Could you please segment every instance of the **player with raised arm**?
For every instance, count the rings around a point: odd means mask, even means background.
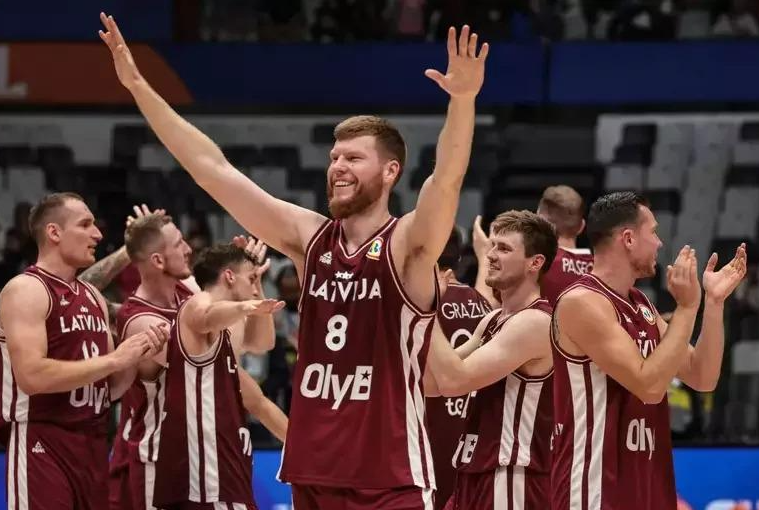
[[[479,324],[472,338],[454,351],[437,322],[434,329],[425,389],[431,393],[439,392],[446,396],[468,394],[463,413],[466,422],[453,458],[458,471],[452,498],[446,508],[460,510],[540,510],[548,507],[550,500],[550,441],[552,426],[552,356],[550,342],[550,304],[540,296],[539,278],[549,268],[557,250],[557,242],[552,225],[534,213],[527,211],[509,211],[498,216],[492,223],[488,259],[487,284],[500,294],[501,309],[489,313]]]
[[[76,278],[77,271],[93,263],[95,247],[102,237],[92,214],[81,197],[73,193],[57,193],[44,197],[32,210],[29,221],[39,252],[37,263],[9,282],[0,295],[0,319],[5,337],[2,347],[3,396],[2,409],[4,419],[12,424],[7,459],[7,500],[9,509],[100,510],[108,506],[108,463],[107,420],[111,399],[118,399],[131,384],[139,361],[150,358],[160,351],[168,336],[168,328],[154,327],[127,338],[114,350],[105,300],[94,287]]]
[[[99,34],[111,51],[119,80],[129,90],[155,134],[201,187],[219,202],[244,228],[293,260],[304,289],[300,303],[302,329],[299,333],[299,354],[294,375],[290,421],[280,477],[293,484],[293,500],[297,510],[330,506],[326,501],[348,501],[360,508],[431,508],[434,479],[428,439],[424,426],[424,401],[421,382],[436,303],[435,264],[450,235],[469,158],[475,119],[475,100],[483,82],[487,43],[478,51],[477,35],[464,26],[459,37],[451,27],[448,38],[448,68],[445,75],[432,69],[424,72],[450,96],[446,120],[438,140],[435,169],[422,187],[415,210],[397,219],[389,214],[388,199],[405,163],[406,146],[399,132],[384,119],[364,116],[350,118],[337,125],[326,178],[331,219],[271,196],[234,168],[210,139],[180,117],[147,83],[140,73],[113,18],[101,14],[105,30]],[[381,432],[389,440],[376,441]]]
[[[711,255],[702,278],[706,294],[701,331],[695,347],[689,344],[702,295],[696,272],[697,262],[694,250],[685,245],[672,265],[667,268],[667,287],[678,305],[667,325],[644,293],[634,287],[636,280],[654,276],[657,253],[662,244],[656,233],[657,222],[645,199],[632,192],[617,192],[600,197],[591,207],[587,222],[588,234],[595,256],[594,268],[566,290],[557,300],[552,325],[552,342],[554,353],[554,419],[552,485],[552,510],[582,508],[590,510],[629,510],[645,508],[676,508],[676,499],[666,390],[675,376],[697,391],[713,391],[718,381],[724,345],[723,303],[746,274],[746,245],[737,247],[735,258],[716,273],[717,254]]]
[[[169,215],[147,213],[140,216],[129,223],[125,233],[125,245],[129,256],[139,271],[141,283],[136,292],[125,301],[117,316],[117,328],[121,339],[160,323],[168,327],[175,319],[178,306],[195,293],[181,282],[192,276],[189,264],[191,249]],[[165,348],[153,358],[140,363],[136,380],[122,400],[122,411],[110,466],[110,503],[112,509],[151,510],[155,475],[155,465],[161,436],[160,429],[165,401],[165,377],[166,353]],[[247,408],[265,424],[286,422],[283,413],[275,406],[277,417],[271,418],[272,406],[265,405],[261,391],[242,394]],[[268,316],[250,320],[255,340],[253,347],[257,355],[271,348],[274,335],[272,318]],[[249,250],[257,260],[265,258],[265,246],[261,243],[249,242],[241,237],[235,240],[237,244]],[[260,277],[268,266],[258,265],[257,293],[261,295]],[[272,427],[274,434],[284,440],[284,427]],[[121,443],[126,450],[126,454],[117,456]],[[241,371],[240,378],[251,378],[248,374]],[[247,390],[250,384],[242,386]]]
[[[251,318],[257,315],[270,315],[284,306],[284,302],[268,299],[256,299],[260,275],[257,261],[244,249],[233,244],[216,245],[201,252],[193,269],[196,280],[202,291],[185,301],[180,307],[173,325],[167,352],[166,391],[164,407],[165,417],[161,426],[162,440],[158,449],[153,506],[168,510],[213,510],[217,508],[255,509],[251,482],[252,445],[243,407],[245,395],[252,380],[238,375],[237,360],[243,351],[260,352],[262,342],[269,344],[269,338],[260,339]],[[281,429],[287,426],[285,416],[280,412],[283,421]]]

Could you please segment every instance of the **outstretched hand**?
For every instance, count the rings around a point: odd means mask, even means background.
[[[742,243],[736,250],[736,254],[732,260],[718,271],[715,270],[718,259],[717,253],[713,253],[707,263],[703,276],[703,287],[706,292],[707,298],[719,303],[724,302],[736,288],[746,274],[747,259],[746,244]]]
[[[129,49],[113,17],[101,12],[100,19],[105,29],[98,32],[100,37],[106,44],[111,51],[118,78],[124,87],[131,90],[142,78]]]
[[[470,35],[470,29],[468,25],[464,25],[458,38],[455,27],[449,27],[447,44],[448,56],[448,65],[445,75],[435,69],[427,69],[424,74],[434,81],[452,97],[469,97],[474,98],[479,92],[483,84],[485,63],[489,50],[488,42],[483,44],[477,53],[477,41],[478,37],[476,33]]]

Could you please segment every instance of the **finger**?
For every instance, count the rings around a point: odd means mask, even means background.
[[[476,52],[477,46],[478,34],[474,33],[469,37],[467,57],[468,56],[472,58],[476,58]]]
[[[482,44],[479,54],[477,58],[480,60],[484,60],[487,58],[489,51],[489,45],[487,42]]]
[[[98,34],[101,39],[102,40],[107,44],[110,49],[110,39],[108,35],[101,30],[98,30]]]
[[[259,263],[261,263],[265,261],[268,262],[268,259],[266,259],[266,255],[268,250],[268,246],[262,242],[261,243],[261,247],[259,248],[258,257]]]
[[[153,212],[154,214],[164,216],[162,215],[166,215],[166,210],[161,208],[162,209],[158,209]]]
[[[104,12],[100,12],[100,14],[99,16],[102,24],[107,30],[108,26],[107,17]]]
[[[459,36],[458,45],[458,56],[466,56],[467,48],[469,39],[469,35],[470,29],[468,25],[464,25]]]
[[[708,258],[707,264],[705,270],[705,272],[713,272],[715,268],[718,261],[718,256],[716,252],[713,252],[709,259]]]
[[[686,259],[689,254],[690,249],[689,245],[684,245],[678,253],[678,254],[675,259],[673,265],[676,266],[681,263]]]
[[[135,214],[136,217],[138,217],[142,216],[142,213],[139,206],[137,205],[133,205],[133,210]]]
[[[272,311],[278,311],[284,308],[285,304],[285,302],[283,301],[277,301],[274,306]]]
[[[110,30],[115,34],[116,41],[120,44],[125,44],[125,41],[115,20],[111,14],[109,17],[108,15],[109,26]]]
[[[271,260],[267,258],[264,263],[260,266],[258,274],[263,275],[269,269],[271,264]]]
[[[433,69],[428,69],[424,71],[425,76],[426,76],[434,81],[442,88],[444,88],[444,75],[438,71]]]
[[[477,215],[475,218],[473,228],[476,230],[480,230],[481,232],[482,228],[481,223],[482,219],[481,215]]]
[[[447,49],[449,56],[454,56],[457,54],[456,49],[456,31],[455,27],[451,26],[448,32],[447,45]]]
[[[144,215],[150,215],[151,213],[151,212],[147,205],[143,203],[141,206],[143,214]]]

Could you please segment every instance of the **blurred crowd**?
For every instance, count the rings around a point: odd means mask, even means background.
[[[185,40],[337,43],[367,41],[438,41],[444,38],[448,26],[469,23],[485,40],[519,42],[587,39],[626,41],[759,37],[759,0],[417,0],[197,0],[178,3],[179,37]]]

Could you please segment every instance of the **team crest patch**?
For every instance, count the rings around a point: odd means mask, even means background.
[[[643,317],[648,323],[652,325],[656,324],[656,319],[654,314],[648,307],[641,305],[640,307],[641,313]]]
[[[382,238],[375,238],[372,242],[366,256],[368,258],[376,260],[379,260],[382,248],[383,242]]]

